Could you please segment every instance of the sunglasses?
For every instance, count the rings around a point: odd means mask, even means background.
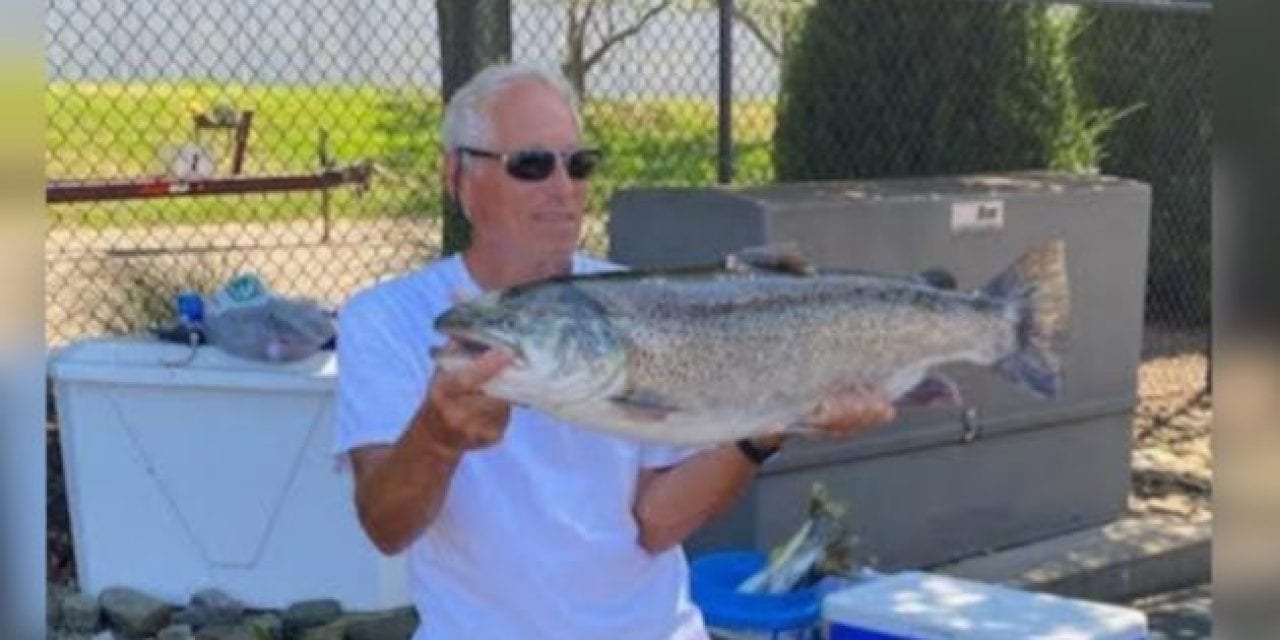
[[[563,162],[567,174],[574,180],[583,180],[591,176],[602,159],[602,152],[596,149],[584,149],[558,152],[542,149],[533,149],[519,150],[508,153],[501,153],[469,147],[459,147],[458,150],[478,157],[503,161],[507,173],[514,178],[525,181],[540,181],[546,179],[553,173],[558,159]]]

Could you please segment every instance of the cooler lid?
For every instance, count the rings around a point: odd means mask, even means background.
[[[1147,637],[1146,616],[1140,611],[1125,607],[1020,590],[1012,588],[928,573],[908,571],[872,580],[829,595],[823,601],[823,618],[831,626],[831,639],[865,637],[858,632],[879,632],[882,637],[932,639],[1026,640],[1033,638],[1076,638],[1094,640],[1136,640]]]
[[[147,385],[162,384],[230,388],[250,388],[262,390],[323,390],[331,388],[337,373],[336,355],[331,351],[322,351],[304,360],[287,363],[261,362],[235,356],[213,345],[201,345],[194,350],[186,345],[166,342],[146,336],[85,339],[55,350],[49,357],[49,372],[56,381],[72,381]]]

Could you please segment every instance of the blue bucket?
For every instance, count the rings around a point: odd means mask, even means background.
[[[817,630],[820,624],[822,592],[817,586],[799,589],[783,594],[746,594],[735,592],[738,585],[765,566],[767,557],[754,551],[728,551],[712,553],[698,558],[690,563],[691,597],[700,609],[709,628],[767,637],[803,637]]]

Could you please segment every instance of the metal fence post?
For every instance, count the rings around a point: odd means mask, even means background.
[[[733,179],[732,101],[733,93],[732,83],[733,61],[732,33],[733,27],[734,0],[719,0],[719,73],[718,96],[718,183],[729,184]]]

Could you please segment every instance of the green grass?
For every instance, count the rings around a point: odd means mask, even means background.
[[[437,94],[361,87],[321,86],[233,86],[195,82],[130,84],[77,82],[51,84],[46,93],[47,133],[47,176],[52,179],[141,177],[165,172],[165,150],[196,139],[190,115],[221,101],[255,113],[243,173],[249,175],[311,172],[317,170],[319,130],[328,128],[330,154],[343,163],[371,159],[383,170],[375,175],[372,189],[359,198],[350,187],[331,190],[331,214],[336,218],[437,215],[440,210],[438,135],[441,107]],[[716,110],[714,101],[593,101],[584,108],[589,139],[607,150],[606,166],[592,188],[591,210],[599,212],[614,189],[633,186],[713,184],[716,176]],[[108,227],[318,218],[322,202],[318,193],[202,197],[57,205],[50,208],[52,226]],[[774,120],[771,102],[742,102],[735,105],[736,174],[738,183],[764,183],[772,178],[771,141]],[[231,133],[205,130],[199,140],[217,154],[220,173],[230,172]]]

